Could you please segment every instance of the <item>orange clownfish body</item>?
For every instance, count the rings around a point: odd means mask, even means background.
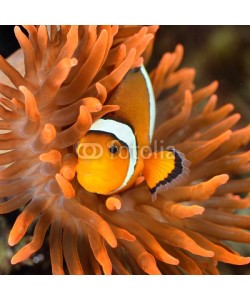
[[[137,182],[138,178],[144,177],[154,199],[158,191],[166,189],[176,183],[188,170],[188,162],[181,153],[172,148],[168,148],[162,151],[155,152],[151,152],[150,146],[152,139],[155,121],[155,102],[153,90],[149,77],[144,67],[141,67],[133,69],[128,72],[111,97],[106,103],[119,105],[119,110],[108,114],[94,123],[87,134],[79,142],[76,150],[78,157],[78,163],[76,168],[78,181],[84,188],[90,192],[106,195],[110,195],[124,190],[130,187]]]

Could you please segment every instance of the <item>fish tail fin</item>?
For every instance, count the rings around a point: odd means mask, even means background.
[[[157,152],[151,152],[149,156],[144,159],[144,164],[143,175],[149,188],[152,195],[153,200],[155,200],[158,192],[166,190],[181,183],[182,180],[189,175],[189,170],[190,162],[185,158],[184,154],[180,152],[173,147],[168,147],[166,150]]]

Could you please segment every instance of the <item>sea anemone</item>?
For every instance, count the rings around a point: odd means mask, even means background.
[[[114,196],[100,196],[85,191],[78,183],[75,174],[76,158],[75,145],[88,131],[92,123],[107,113],[120,109],[117,105],[104,105],[130,68],[148,63],[157,26],[24,26],[28,34],[28,38],[19,27],[15,27],[15,34],[23,52],[16,53],[14,66],[0,56],[0,68],[12,83],[0,83],[0,93],[4,96],[0,100],[0,148],[2,152],[0,156],[0,197],[5,198],[0,205],[0,213],[5,214],[21,208],[22,212],[17,218],[9,235],[9,246],[16,245],[23,238],[31,224],[35,222],[33,239],[13,256],[11,263],[16,264],[25,260],[40,249],[48,231],[52,274],[168,274],[218,274],[217,262],[239,265],[248,264],[250,259],[242,256],[229,247],[226,241],[250,243],[250,216],[236,214],[238,210],[250,207],[250,197],[241,193],[250,192],[250,179],[241,178],[250,171],[250,152],[243,149],[250,141],[250,126],[231,130],[241,117],[238,113],[230,115],[234,108],[230,103],[216,109],[217,97],[215,93],[218,85],[216,81],[206,87],[196,90],[194,84],[195,70],[190,68],[177,69],[183,57],[183,47],[178,45],[173,53],[166,53],[150,75],[158,107],[157,124],[153,140],[166,146],[172,145],[185,154],[191,163],[190,174],[181,185],[159,193],[156,200],[152,201],[150,193],[144,182]],[[24,72],[20,71],[24,64]]]

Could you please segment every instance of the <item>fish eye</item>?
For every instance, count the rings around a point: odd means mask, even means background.
[[[117,154],[119,150],[119,147],[116,145],[111,145],[109,148],[109,152],[113,155]]]

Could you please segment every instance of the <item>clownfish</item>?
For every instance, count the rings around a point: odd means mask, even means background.
[[[89,131],[78,143],[76,147],[76,151],[78,158],[76,169],[78,182],[89,192],[105,195],[111,195],[125,190],[138,182],[139,183],[141,178],[146,181],[153,198],[155,200],[157,192],[168,189],[171,186],[175,185],[184,175],[188,174],[188,169],[189,163],[185,158],[183,154],[173,148],[167,148],[161,151],[152,152],[150,149],[155,124],[156,110],[154,94],[151,82],[148,74],[143,65],[142,66],[129,70],[106,104],[114,105],[113,104],[119,105],[120,109],[114,112],[107,114],[97,121],[93,123]]]

